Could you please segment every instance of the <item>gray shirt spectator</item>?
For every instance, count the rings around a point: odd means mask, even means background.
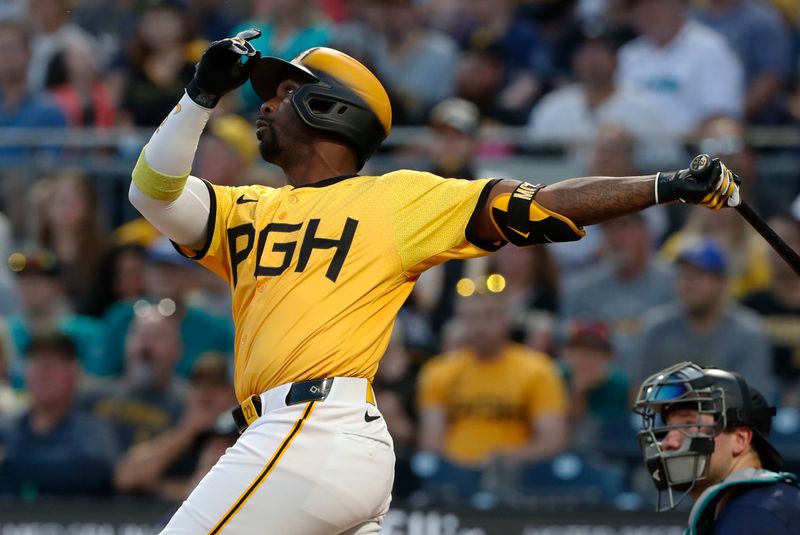
[[[728,263],[721,246],[711,239],[702,239],[684,246],[677,259],[676,290],[679,299],[677,303],[653,310],[646,316],[644,332],[638,340],[634,352],[638,366],[637,380],[641,380],[659,370],[685,360],[691,360],[705,366],[714,366],[741,373],[752,384],[769,398],[774,394],[774,385],[770,373],[771,368],[770,349],[763,326],[758,316],[728,299]]]
[[[562,316],[567,320],[580,319],[601,320],[611,327],[618,356],[625,366],[632,338],[642,330],[642,316],[648,309],[669,302],[674,296],[670,283],[671,275],[669,268],[652,258],[651,235],[645,219],[641,214],[633,214],[603,224],[604,236],[604,252],[609,258],[608,262],[579,276],[564,288],[561,309]]]
[[[767,395],[774,393],[774,383],[770,375],[770,349],[760,320],[755,314],[736,304],[731,304],[721,315],[716,325],[704,332],[693,329],[681,305],[672,303],[651,311],[646,317],[646,328],[638,341],[636,350],[639,367],[637,378],[643,378],[683,360],[690,360],[704,366],[712,366],[736,371],[746,377],[750,383]]]
[[[667,266],[655,260],[648,263],[645,269],[635,277],[627,279],[615,275],[613,266],[610,262],[598,267],[566,289],[567,293],[564,299],[564,315],[573,318],[601,318],[612,321],[618,330],[627,331],[633,327],[632,323],[640,323],[642,313],[655,306],[668,303],[674,295],[667,282],[671,277],[671,272]]]

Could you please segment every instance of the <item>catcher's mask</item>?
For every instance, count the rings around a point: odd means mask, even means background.
[[[714,450],[716,436],[726,430],[739,426],[747,426],[753,430],[752,445],[759,455],[763,468],[779,472],[784,464],[781,456],[767,440],[775,410],[758,391],[748,385],[739,374],[712,368],[704,368],[689,362],[682,362],[646,378],[639,391],[633,410],[642,416],[642,428],[637,435],[646,466],[658,490],[657,511],[666,511],[676,508],[698,483],[708,477],[710,458]],[[669,412],[678,409],[697,411],[696,421],[667,424]],[[684,435],[680,448],[666,451],[661,443],[671,431],[678,431]],[[712,417],[703,420],[703,415]]]
[[[299,116],[308,126],[348,141],[356,150],[360,167],[372,156],[391,130],[392,112],[389,97],[377,77],[362,64],[350,56],[334,49],[323,47],[307,49],[289,62],[275,57],[262,57],[251,71],[250,80],[255,92],[265,102],[275,96],[278,85],[288,77],[304,82],[292,96],[292,104]]]

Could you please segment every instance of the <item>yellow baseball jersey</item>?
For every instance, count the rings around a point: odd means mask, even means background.
[[[389,340],[395,317],[421,272],[448,259],[478,257],[500,246],[467,239],[466,229],[478,206],[482,206],[494,180],[464,181],[413,171],[398,171],[380,176],[335,177],[310,186],[271,188],[266,186],[224,187],[207,184],[212,199],[205,248],[198,251],[179,246],[179,252],[194,259],[229,282],[233,293],[232,313],[235,324],[235,388],[240,400],[284,383],[335,376],[363,377],[372,380]]]
[[[559,371],[550,357],[521,345],[509,344],[499,356],[489,360],[480,359],[471,351],[466,349],[435,357],[422,367],[418,385],[418,405],[421,410],[430,407],[440,407],[446,411],[448,428],[446,433],[443,454],[451,459],[462,464],[478,464],[484,462],[492,452],[526,443],[532,436],[532,424],[539,417],[552,414],[566,416],[567,406],[566,388]]]

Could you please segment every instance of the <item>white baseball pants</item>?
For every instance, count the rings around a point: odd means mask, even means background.
[[[262,415],[252,423],[203,479],[175,514],[162,532],[167,535],[204,534],[351,535],[379,534],[384,516],[389,508],[395,461],[392,441],[383,418],[373,404],[367,402],[368,381],[364,379],[335,377],[326,400],[306,402],[286,407],[285,400],[291,384],[282,385],[261,394]]]

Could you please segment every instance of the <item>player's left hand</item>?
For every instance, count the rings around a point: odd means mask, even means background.
[[[187,94],[196,102],[205,108],[213,108],[222,96],[244,84],[248,79],[252,68],[260,57],[260,52],[256,50],[249,41],[260,37],[262,31],[255,29],[249,29],[241,32],[234,37],[228,38],[213,42],[203,54],[196,68],[196,72],[194,77],[187,87]]]
[[[725,206],[734,207],[740,205],[740,186],[741,180],[722,162],[705,154],[700,154],[693,159],[688,169],[672,172],[661,172],[657,174],[656,183],[656,203],[661,204],[676,201],[703,205],[714,210],[718,210]]]

